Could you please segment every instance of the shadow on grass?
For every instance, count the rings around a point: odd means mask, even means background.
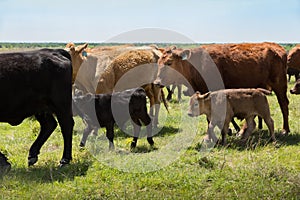
[[[150,152],[158,150],[158,148],[154,143],[154,146],[151,146],[147,144],[148,145],[141,145],[137,146],[129,151],[132,153],[150,153]]]
[[[92,163],[92,160],[84,159],[82,159],[82,160],[74,162],[70,162],[72,164],[61,167],[58,166],[56,162],[55,163],[53,162],[47,163],[42,166],[37,165],[37,166],[28,167],[20,168],[16,168],[12,167],[11,171],[7,173],[5,178],[9,180],[11,176],[14,179],[22,180],[22,182],[36,182],[47,183],[62,182],[70,180],[74,180],[75,177],[81,176],[85,176],[87,173],[89,167]]]
[[[181,132],[181,129],[173,127],[174,126],[164,126],[156,135],[156,136],[163,137],[172,135],[177,134],[180,130]]]
[[[275,143],[271,141],[270,136],[268,130],[258,130],[253,133],[248,139],[246,143],[242,143],[240,138],[235,136],[235,135],[231,136],[227,136],[227,144],[225,147],[226,148],[231,149],[235,149],[240,151],[249,150],[255,150],[256,148],[263,147],[270,145],[272,145],[276,148],[280,148],[281,146],[298,145],[300,144],[300,135],[296,133],[283,136],[280,132],[276,132],[275,135],[277,141]],[[198,143],[195,148],[198,152],[201,148],[202,142]],[[215,147],[216,149],[224,148],[221,144],[216,144]]]

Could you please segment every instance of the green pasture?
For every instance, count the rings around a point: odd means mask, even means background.
[[[169,115],[162,106],[160,118],[160,125],[154,138],[156,145],[152,149],[144,138],[139,139],[137,148],[130,152],[130,145],[131,137],[117,129],[115,141],[116,151],[108,153],[108,143],[102,129],[99,132],[98,136],[89,136],[86,149],[80,149],[79,144],[84,126],[82,120],[75,116],[75,125],[73,135],[73,159],[71,164],[62,168],[57,167],[62,154],[63,143],[59,126],[42,148],[39,160],[33,167],[27,167],[28,150],[38,134],[39,124],[33,119],[26,119],[21,125],[14,127],[4,123],[0,123],[0,150],[7,155],[12,165],[11,171],[0,179],[0,199],[300,199],[300,96],[288,95],[290,102],[290,123],[291,133],[285,137],[280,137],[280,130],[282,126],[282,116],[275,95],[268,96],[272,115],[275,122],[275,129],[278,142],[274,144],[268,142],[268,132],[265,124],[262,130],[257,130],[251,137],[245,146],[240,145],[236,136],[228,137],[228,143],[226,147],[220,146],[205,150],[201,144],[207,126],[205,117],[190,118],[185,114],[189,98],[185,97],[179,104],[176,100],[169,103],[170,109]],[[294,80],[288,86],[291,88]],[[124,131],[130,132],[130,127]]]

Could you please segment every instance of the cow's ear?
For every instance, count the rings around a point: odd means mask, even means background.
[[[75,54],[75,47],[73,46],[72,45],[69,49],[69,51],[72,53],[70,54]]]
[[[211,92],[208,92],[202,95],[199,96],[203,99],[205,99],[209,97]]]
[[[197,100],[199,100],[201,97],[201,93],[198,91],[196,91],[195,94]]]
[[[169,47],[171,48],[169,49],[174,50],[178,48],[174,45],[173,45]]]
[[[78,49],[77,50],[79,54],[83,52],[82,51],[86,49],[88,45],[86,42],[85,44],[77,47]]]
[[[191,56],[191,51],[187,49],[188,50],[182,50],[184,51],[180,52],[179,56],[180,56],[182,60],[188,60]]]
[[[156,50],[158,50],[162,53],[166,50],[163,48],[159,48]]]

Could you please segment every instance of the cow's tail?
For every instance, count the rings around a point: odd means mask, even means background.
[[[272,91],[262,88],[257,88],[257,90],[258,90],[266,95],[271,95]]]
[[[163,89],[161,89],[161,99],[168,113],[169,113],[168,104],[167,103]]]

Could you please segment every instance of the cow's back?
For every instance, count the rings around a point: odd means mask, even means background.
[[[208,52],[218,68],[220,72],[224,82],[225,88],[245,88],[266,87],[271,85],[270,82],[272,82],[280,76],[280,74],[285,74],[286,68],[286,54],[284,50],[280,45],[273,43],[244,43],[240,44],[220,44],[206,45],[201,47]]]
[[[246,89],[228,89],[216,91],[211,93],[211,99],[213,99],[213,102],[217,104],[221,102],[220,100],[220,96],[224,98],[224,101],[226,96],[226,102],[227,106],[226,107],[227,111],[233,111],[233,112],[237,118],[243,119],[247,116],[254,115],[258,115],[265,112],[268,112],[269,108],[268,106],[268,102],[266,97],[265,94],[270,94],[270,92],[266,90],[260,89],[244,88]],[[220,101],[215,101],[215,100],[219,100]]]
[[[45,49],[27,52],[9,53],[0,54],[0,92],[6,96],[0,99],[0,121],[4,122],[8,122],[15,125],[21,123],[23,119],[32,115],[46,111],[50,112],[54,112],[54,101],[59,101],[59,97],[61,102],[70,101],[71,104],[71,82],[72,72],[71,57],[66,51],[58,49],[57,50]],[[67,99],[62,97],[67,96]]]

